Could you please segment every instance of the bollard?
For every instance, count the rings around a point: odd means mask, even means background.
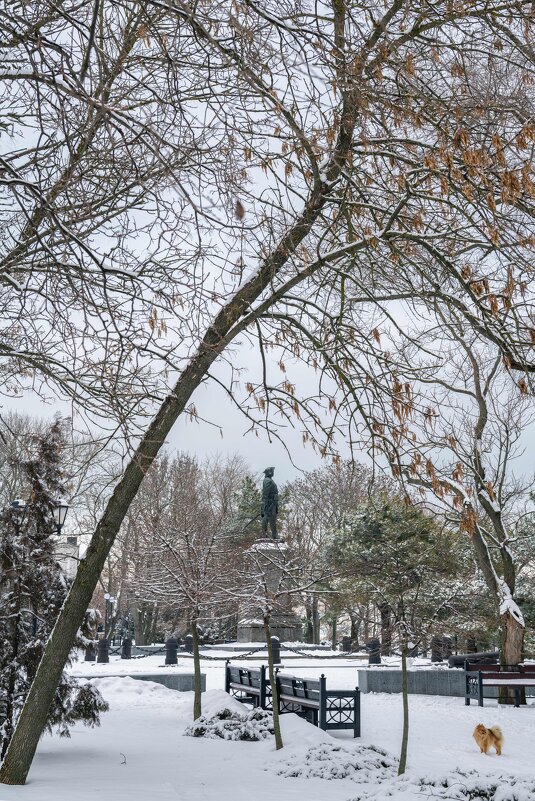
[[[84,661],[88,661],[93,662],[96,660],[96,651],[94,642],[90,642],[86,647]]]
[[[132,638],[127,637],[122,640],[122,646],[121,659],[131,659],[132,645]]]
[[[281,665],[281,658],[280,641],[278,637],[272,635],[271,639],[271,643],[273,659],[273,663],[276,665]]]
[[[186,652],[189,653],[193,653],[193,635],[189,634],[185,636],[185,642],[184,647]]]
[[[351,651],[351,647],[352,641],[350,636],[343,636],[342,639],[342,651],[347,653]]]
[[[108,642],[106,638],[101,638],[98,642],[98,646],[97,663],[109,663]]]
[[[177,660],[178,642],[176,638],[170,637],[166,642],[166,652],[165,665],[172,665],[177,664]]]
[[[381,664],[381,654],[380,652],[381,644],[379,639],[372,639],[366,644],[366,648],[369,654],[368,665]]]

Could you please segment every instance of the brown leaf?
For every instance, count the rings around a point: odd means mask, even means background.
[[[245,214],[245,208],[241,201],[238,198],[235,203],[234,211],[235,213],[236,218],[241,221],[244,218]]]

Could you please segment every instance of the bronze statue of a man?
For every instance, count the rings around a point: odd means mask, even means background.
[[[274,467],[270,467],[265,470],[262,491],[261,515],[262,523],[262,533],[265,538],[269,524],[271,536],[275,541],[277,537],[276,519],[278,511],[278,489],[276,484],[273,479]]]

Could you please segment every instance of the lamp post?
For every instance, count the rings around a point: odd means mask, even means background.
[[[70,507],[67,503],[63,502],[60,498],[54,501],[53,514],[56,526],[58,536],[60,535],[66,518],[67,513]]]

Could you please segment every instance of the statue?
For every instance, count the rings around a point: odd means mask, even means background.
[[[262,494],[261,514],[262,524],[262,533],[265,538],[269,524],[271,532],[271,536],[274,540],[278,539],[276,525],[276,519],[278,511],[278,489],[276,484],[273,479],[274,467],[269,467],[264,472],[265,477],[263,481]]]

